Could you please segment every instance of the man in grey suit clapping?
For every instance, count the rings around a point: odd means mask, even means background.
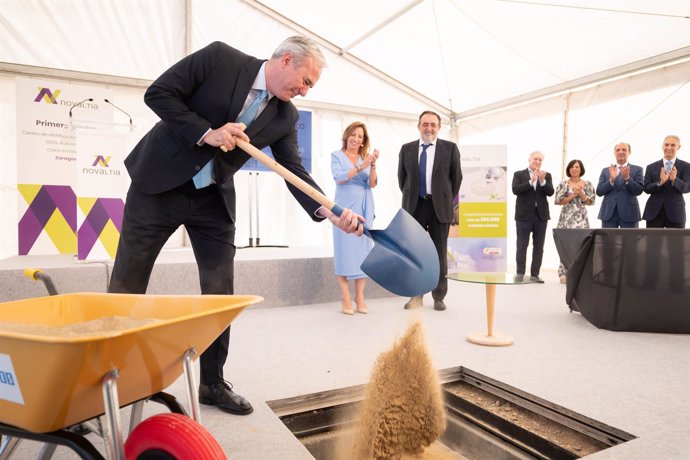
[[[512,190],[516,197],[515,217],[517,238],[516,247],[516,270],[515,281],[522,281],[526,271],[526,255],[530,234],[532,234],[533,246],[530,274],[530,282],[544,282],[539,276],[542,261],[546,230],[550,216],[547,197],[554,195],[554,189],[551,174],[541,169],[544,156],[540,151],[535,151],[530,154],[528,168],[514,172],[512,184]]]

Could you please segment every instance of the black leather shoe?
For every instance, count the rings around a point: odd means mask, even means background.
[[[232,386],[223,381],[221,382],[208,385],[201,384],[199,387],[199,403],[206,405],[213,405],[217,407],[222,411],[237,415],[247,415],[253,412],[253,408],[247,399],[237,394],[232,390]]]
[[[434,302],[434,310],[441,311],[442,311],[446,310],[446,306],[442,299],[435,299]]]

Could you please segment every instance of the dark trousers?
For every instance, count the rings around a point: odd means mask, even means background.
[[[621,220],[618,211],[617,205],[614,210],[613,214],[609,220],[602,220],[602,228],[639,228],[639,222],[629,222]]]
[[[685,228],[685,222],[678,223],[670,221],[667,215],[663,206],[662,206],[659,212],[656,217],[652,220],[646,220],[646,228]]]
[[[420,198],[413,214],[413,216],[429,234],[433,242],[438,254],[440,267],[439,280],[436,288],[432,290],[432,296],[434,300],[443,300],[447,293],[447,241],[450,224],[446,224],[440,223],[433,208],[432,198],[424,199]]]
[[[525,275],[526,265],[526,255],[530,234],[532,234],[532,243],[533,247],[530,274],[530,276],[538,276],[542,262],[543,256],[543,249],[548,221],[540,219],[536,206],[531,220],[516,220],[516,227],[517,238],[516,247],[516,258],[517,274]]]
[[[175,189],[156,195],[145,194],[132,185],[128,192],[125,206],[123,223],[116,257],[108,289],[112,293],[145,294],[156,259],[168,238],[182,225],[186,227],[197,263],[202,294],[233,294],[233,263],[236,249],[233,243],[234,226],[229,218],[217,186],[211,186],[196,191],[191,181]],[[200,357],[200,380],[202,384],[216,383],[223,379],[223,369],[228,353],[230,329],[229,326]]]

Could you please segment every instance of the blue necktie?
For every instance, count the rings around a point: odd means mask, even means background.
[[[244,123],[247,127],[255,120],[262,102],[267,98],[268,94],[267,90],[261,90],[257,96],[250,104],[242,114],[237,118],[236,122]],[[200,189],[212,184],[214,175],[213,158],[193,177],[194,186],[198,189]]]
[[[420,156],[419,165],[419,196],[423,198],[426,194],[426,177],[427,155],[427,148],[433,144],[422,144],[422,151]]]
[[[671,160],[667,160],[665,168],[666,173],[669,173],[671,171],[672,167],[672,162]]]

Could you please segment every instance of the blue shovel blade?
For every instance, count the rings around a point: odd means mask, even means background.
[[[437,286],[439,279],[439,261],[436,249],[429,235],[409,213],[401,208],[385,230],[370,230],[365,228],[365,232],[375,243],[371,251],[361,266],[362,270],[373,280],[387,290],[397,295],[410,297],[430,292]]]

